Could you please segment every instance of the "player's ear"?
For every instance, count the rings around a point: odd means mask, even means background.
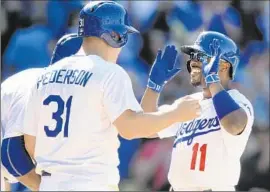
[[[219,70],[221,72],[228,72],[229,74],[230,67],[230,63],[229,63],[225,61],[221,61],[220,63]]]

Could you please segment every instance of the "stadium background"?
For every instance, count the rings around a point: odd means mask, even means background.
[[[239,46],[242,52],[240,64],[234,81],[231,86],[237,88],[248,97],[254,106],[255,114],[255,121],[252,133],[242,159],[242,174],[237,189],[255,191],[257,187],[270,190],[269,163],[269,1],[242,1],[238,0],[214,1],[182,0],[184,1],[120,1],[129,11],[133,25],[141,31],[141,35],[133,35],[128,44],[122,51],[118,61],[128,72],[132,78],[133,86],[137,99],[140,100],[145,88],[149,69],[155,57],[157,50],[169,43],[173,43],[178,46],[185,44],[193,43],[198,33],[204,30],[212,30],[221,32],[231,37]],[[58,39],[65,33],[76,32],[78,12],[85,1],[70,1],[66,0],[56,1],[31,1],[7,0],[1,2],[1,56],[2,81],[9,76],[24,69],[34,67],[47,67],[53,49]],[[121,163],[119,167],[121,175],[121,190],[168,190],[169,186],[166,177],[169,167],[172,139],[133,140],[129,142],[121,138],[121,145],[119,152]],[[189,76],[185,66],[185,57],[180,54],[180,60],[183,70],[178,77],[168,84],[162,94],[160,103],[171,103],[175,98],[198,91],[189,84]],[[14,185],[13,189],[23,189],[22,185]]]

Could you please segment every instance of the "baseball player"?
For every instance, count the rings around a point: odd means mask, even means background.
[[[84,54],[82,49],[80,49],[82,44],[82,38],[77,36],[79,35],[76,33],[73,33],[65,35],[59,39],[53,52],[51,60],[51,64],[55,63],[60,60],[66,57],[76,54]]]
[[[78,36],[83,37],[82,47],[85,55],[76,55],[65,58],[48,67],[45,72],[41,75],[33,88],[26,109],[24,129],[26,144],[35,150],[34,155],[37,165],[37,170],[42,173],[40,191],[63,190],[86,191],[105,191],[118,190],[119,176],[118,166],[119,162],[117,150],[119,146],[118,134],[127,139],[146,137],[155,133],[178,121],[182,122],[197,117],[196,113],[200,111],[198,101],[190,98],[175,102],[167,111],[160,111],[153,113],[144,113],[137,101],[133,92],[130,78],[127,74],[119,65],[115,64],[122,47],[126,44],[130,33],[138,33],[136,29],[129,25],[127,12],[121,5],[112,1],[94,1],[89,3],[80,11]],[[175,67],[169,68],[169,61],[174,63],[177,53],[174,46],[168,46],[163,54],[159,53],[155,63],[166,66],[167,78],[174,76],[179,70],[175,70]]]
[[[160,138],[175,137],[172,153],[172,158],[168,178],[174,191],[234,191],[240,176],[240,158],[246,146],[252,127],[254,119],[253,107],[246,97],[237,90],[233,90],[229,89],[229,82],[234,78],[239,60],[239,51],[236,44],[229,37],[217,32],[208,31],[200,33],[194,45],[181,47],[181,51],[191,57],[187,63],[187,68],[190,74],[192,86],[201,86],[202,91],[189,96],[199,99],[202,111],[200,116],[191,120],[179,123],[161,131],[157,134]],[[156,105],[158,98],[159,92],[154,92],[153,89],[148,89],[148,104],[144,103],[146,111],[155,111]]]
[[[9,183],[21,182],[30,189],[36,191],[38,190],[40,182],[40,176],[35,173],[35,167],[30,156],[33,158],[33,151],[28,151],[29,155],[25,149],[23,135],[21,131],[23,123],[23,107],[27,101],[26,99],[31,87],[31,85],[35,83],[38,77],[40,72],[45,69],[40,68],[30,69],[18,73],[10,77],[1,84],[1,156],[1,179],[6,178],[5,189],[1,188],[3,190],[10,190]],[[74,54],[78,51],[81,42],[79,38],[73,38],[75,34],[69,34],[62,37],[58,42],[54,51],[51,64],[53,64],[55,61]],[[0,186],[4,187],[4,185]]]

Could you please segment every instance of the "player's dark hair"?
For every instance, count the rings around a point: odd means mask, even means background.
[[[233,79],[233,69],[232,64],[230,64],[229,75],[230,79]]]

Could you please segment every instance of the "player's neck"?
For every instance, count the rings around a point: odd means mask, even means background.
[[[204,86],[202,93],[203,91],[203,98],[206,99],[212,98],[212,96],[209,88],[205,87]],[[229,88],[228,84],[226,83],[227,84],[221,83],[223,88],[226,90],[230,89]]]
[[[108,46],[99,42],[89,41],[84,41],[82,45],[83,49],[85,53],[85,55],[95,55],[100,57],[106,61],[114,63],[116,63],[117,57],[116,57],[110,53],[109,49],[108,51]]]
[[[212,97],[211,93],[209,89],[210,88],[203,88],[203,97],[204,99],[208,99]]]

